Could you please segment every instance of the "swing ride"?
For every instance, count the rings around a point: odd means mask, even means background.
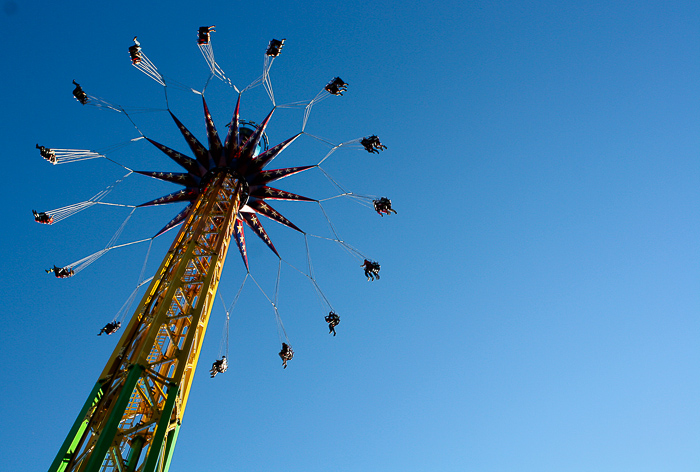
[[[182,86],[161,74],[135,37],[129,52],[132,65],[164,87],[168,113],[185,140],[193,156],[187,156],[144,135],[131,117],[127,109],[88,94],[75,80],[73,94],[81,105],[90,105],[120,113],[133,123],[140,135],[124,144],[98,151],[37,147],[42,158],[56,165],[103,158],[126,169],[129,173],[88,200],[51,211],[33,213],[37,222],[51,226],[92,206],[103,205],[130,208],[130,213],[104,249],[68,265],[47,270],[59,278],[74,277],[109,251],[141,243],[150,243],[136,288],[117,315],[99,332],[108,336],[121,330],[121,337],[51,466],[49,471],[168,471],[231,238],[233,238],[245,266],[246,276],[231,306],[235,305],[247,280],[252,279],[271,304],[281,333],[282,349],[279,354],[285,369],[294,354],[277,309],[277,294],[269,297],[250,273],[245,227],[257,235],[279,260],[278,281],[283,262],[304,275],[330,310],[326,318],[333,336],[340,319],[321,290],[311,270],[305,272],[289,264],[280,255],[263,226],[260,215],[303,235],[308,252],[308,237],[320,237],[303,231],[270,205],[270,200],[315,203],[327,219],[322,202],[339,197],[350,197],[382,215],[394,212],[387,197],[357,195],[344,189],[320,165],[341,147],[375,152],[386,149],[375,135],[334,145],[305,131],[311,108],[325,98],[345,92],[348,85],[336,76],[312,100],[284,105],[276,104],[269,75],[272,63],[279,55],[285,40],[271,40],[265,52],[263,74],[255,81],[240,91],[215,61],[211,41],[214,26],[205,26],[197,31],[197,43],[211,73],[202,90],[186,89],[201,96],[208,146],[204,146],[172,112],[168,103],[168,87]],[[186,206],[151,238],[118,244],[118,240],[134,212],[144,207],[184,202]],[[135,173],[181,186],[179,190],[139,205],[104,202],[114,187]],[[106,156],[121,145],[139,145],[147,141],[180,166],[184,172],[135,171]],[[269,186],[272,182],[315,169],[321,172],[341,193],[326,199],[309,198]],[[237,100],[224,142],[220,138],[205,99],[206,87],[214,77],[236,91]],[[331,149],[317,164],[297,167],[265,168],[302,135],[331,145]],[[266,129],[276,108],[304,109],[301,131],[274,146],[269,146]],[[263,84],[273,108],[259,125],[240,119],[241,98],[246,91]],[[153,240],[178,226],[182,225],[153,278],[143,279]],[[327,238],[364,263],[365,273],[379,280],[379,266],[340,238],[328,219],[333,237]],[[212,366],[210,377],[226,372],[228,365],[228,324],[231,308],[226,311],[225,348]],[[140,288],[149,284],[130,321],[124,320]]]

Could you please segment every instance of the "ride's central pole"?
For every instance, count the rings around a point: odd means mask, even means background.
[[[69,434],[48,472],[142,471],[167,471],[183,416],[214,299],[244,191],[242,180],[233,174],[224,170],[214,176],[198,198],[153,279]]]

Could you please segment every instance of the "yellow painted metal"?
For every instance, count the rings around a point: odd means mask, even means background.
[[[240,205],[241,183],[236,176],[223,171],[211,180],[196,202],[160,266],[99,379],[104,394],[82,419],[87,425],[65,470],[81,472],[126,470],[132,443],[137,442],[141,457],[137,460],[132,457],[130,465],[140,471],[167,470],[177,430],[182,420],[213,303]],[[130,366],[139,366],[140,375],[133,388],[125,387]],[[168,389],[178,392],[172,407],[166,401]],[[102,434],[114,430],[115,421],[118,425],[112,438],[98,441]],[[126,406],[120,406],[116,399],[130,396]],[[171,411],[168,421],[163,418],[165,406]],[[171,437],[166,458],[164,443]]]

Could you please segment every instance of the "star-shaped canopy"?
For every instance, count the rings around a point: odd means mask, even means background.
[[[156,236],[160,235],[181,223],[187,216],[195,201],[201,194],[211,173],[227,170],[234,172],[247,182],[249,189],[247,202],[243,202],[236,217],[234,232],[236,242],[247,269],[248,262],[243,222],[253,230],[279,258],[278,253],[263,227],[257,215],[263,215],[299,232],[304,232],[268,204],[267,200],[311,201],[315,200],[271,187],[266,184],[303,171],[317,166],[309,166],[263,170],[274,158],[302,134],[302,132],[260,153],[260,142],[274,109],[255,130],[242,126],[239,117],[240,95],[223,145],[212,119],[205,99],[202,97],[209,148],[205,148],[189,130],[170,112],[173,119],[186,141],[195,157],[189,157],[147,138],[154,145],[183,168],[185,173],[136,171],[137,173],[183,186],[183,189],[142,204],[138,206],[151,206],[186,201],[191,203],[158,232]]]

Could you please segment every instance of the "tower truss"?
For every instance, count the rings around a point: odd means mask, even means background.
[[[225,170],[218,173],[202,192],[165,257],[49,471],[82,471],[105,470],[134,471],[159,471],[168,469],[186,405],[213,302],[245,188],[241,178]]]

